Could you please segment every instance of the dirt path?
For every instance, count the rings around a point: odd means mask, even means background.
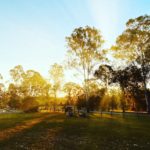
[[[17,134],[20,134],[18,133],[22,132],[27,129],[31,128],[35,125],[41,122],[46,119],[46,118],[50,116],[50,114],[44,114],[42,117],[30,120],[24,121],[23,123],[19,124],[14,127],[7,129],[6,129],[2,131],[0,131],[0,141],[2,141],[10,138]],[[52,114],[51,115],[52,117]]]
[[[58,140],[57,135],[61,132],[62,126],[64,119],[60,113],[54,113],[56,114],[51,114],[43,115],[42,117],[27,121],[20,124],[12,128],[10,128],[6,130],[0,131],[0,150],[51,150],[55,149],[57,138]]]

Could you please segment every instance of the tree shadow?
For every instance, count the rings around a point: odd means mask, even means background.
[[[7,137],[5,137],[0,141],[0,145],[1,149],[22,149],[43,149],[43,146],[48,147],[52,146],[51,142],[53,138],[54,135],[55,137],[55,134],[59,129],[60,120],[58,116],[59,115],[51,115],[51,114],[48,116],[44,116],[46,117],[36,120],[34,120],[23,126],[17,126],[17,128],[13,129],[12,129],[6,133],[11,133],[11,135],[10,136],[4,135]],[[47,144],[50,143],[49,145]],[[14,133],[13,131],[14,129]]]
[[[67,118],[62,114],[56,114],[54,115],[50,115],[31,127],[24,130],[1,142],[0,145],[1,150],[13,150],[11,149],[19,150],[93,150],[91,149],[97,150],[102,149],[106,150],[113,149],[121,149],[123,150],[128,148],[131,149],[136,149],[135,145],[136,143],[146,149],[149,146],[143,144],[148,140],[148,136],[141,141],[138,137],[144,135],[139,132],[135,129],[130,127],[137,125],[135,124],[128,124],[128,126],[124,125],[124,123],[119,120],[113,120],[109,118],[102,119],[84,118]],[[136,147],[139,148],[141,147]]]

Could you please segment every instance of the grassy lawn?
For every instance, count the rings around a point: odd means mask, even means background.
[[[88,118],[66,118],[64,114],[55,113],[48,113],[50,114],[42,113],[37,113],[33,114],[0,114],[0,150],[150,150],[150,117],[142,117],[138,118],[135,116],[128,116],[124,118],[120,116],[115,115],[111,117],[108,115],[104,115],[102,119],[97,115],[92,115]]]
[[[20,124],[21,123],[23,123],[25,121],[32,120],[33,118],[37,118],[41,117],[42,114],[38,113],[30,114],[23,114],[19,113],[21,114],[0,114],[0,131],[5,129],[13,127]]]

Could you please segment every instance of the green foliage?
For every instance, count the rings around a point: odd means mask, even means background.
[[[89,97],[88,103],[88,107],[89,111],[93,111],[97,110],[98,112],[100,105],[100,99],[101,101],[100,96],[96,95],[98,96],[95,95],[93,95]]]
[[[48,96],[50,86],[52,86],[40,75],[41,74],[33,70],[27,70],[26,73],[25,77],[21,86],[25,93],[23,94],[26,94],[28,96]]]
[[[98,61],[105,59],[103,55],[104,53],[101,49],[104,42],[104,41],[100,32],[95,28],[94,27],[92,28],[88,26],[85,27],[81,27],[74,29],[73,33],[68,37],[66,38],[67,42],[68,49],[67,56],[68,56],[67,61],[69,67],[77,70],[78,71],[79,71],[83,78],[84,86],[84,91],[86,96],[86,100],[88,100],[89,96],[89,89],[88,80],[89,80],[91,76],[93,76],[92,72],[94,68]]]
[[[149,56],[149,52],[148,51],[150,47],[150,16],[146,15],[145,16],[141,16],[134,19],[130,19],[126,24],[126,30],[117,38],[116,43],[118,48],[115,49],[117,53],[114,53],[122,59],[127,59],[131,61],[135,60],[139,60],[140,57],[140,61],[137,61],[141,64],[142,63],[142,59],[146,60],[144,61],[148,61],[150,60],[148,56]]]
[[[100,55],[99,47],[100,49],[104,41],[100,33],[97,29],[86,26],[85,28],[79,27],[81,28],[76,28],[71,35],[71,36],[66,38],[68,46],[68,64],[70,67],[77,68],[75,67],[80,68],[81,66],[81,70],[84,72],[85,78],[86,79],[87,79],[89,74],[90,74],[94,66],[94,62],[97,60],[98,60],[104,56]]]
[[[52,84],[53,82],[51,90],[52,91],[52,95],[54,96],[52,104],[55,112],[56,109],[56,105],[58,104],[57,99],[57,95],[58,91],[60,91],[61,87],[62,82],[63,84],[64,74],[63,66],[56,63],[52,65],[49,71],[49,73],[51,78]]]
[[[84,95],[83,95],[79,97],[78,98],[78,99],[76,103],[76,105],[78,109],[87,108],[87,109],[89,112],[92,111],[98,111],[100,106],[100,100],[101,100],[100,96],[96,95],[91,95],[88,100],[88,102],[86,99]]]
[[[21,107],[22,102],[21,99],[10,99],[8,103],[9,107],[15,109],[20,109]]]
[[[86,99],[84,95],[82,95],[78,97],[77,102],[76,104],[78,109],[82,109],[80,108],[85,107],[87,106]]]
[[[59,91],[61,87],[61,86],[62,81],[63,83],[64,73],[62,65],[60,65],[56,63],[52,65],[50,70],[49,71],[50,77],[53,83],[53,85],[52,89],[54,93],[55,99],[57,96],[57,92]]]
[[[98,79],[99,79],[105,83],[105,87],[108,88],[108,84],[110,84],[114,74],[114,72],[111,66],[104,64],[105,65],[100,65],[98,69],[94,72],[94,76]]]
[[[145,109],[146,102],[143,101],[145,101],[144,94],[144,87],[143,80],[142,69],[134,65],[131,65],[121,70],[114,71],[114,77],[112,81],[114,83],[119,83],[122,90],[124,94],[124,100],[121,100],[122,107],[124,110],[124,106],[127,106],[127,99],[129,99],[135,103],[137,109],[140,109],[139,105],[140,106],[141,104],[141,108]],[[146,76],[148,76],[149,72],[149,67],[147,67],[146,66],[145,71]]]
[[[147,91],[148,91],[147,86],[148,81],[149,77],[149,71],[148,67],[150,63],[150,16],[148,15],[144,15],[133,19],[129,19],[127,23],[126,24],[126,28],[124,32],[118,37],[116,41],[116,45],[112,47],[115,56],[120,59],[125,60],[130,64],[132,63],[132,70],[130,65],[129,67],[130,71],[129,75],[129,71],[124,72],[124,77],[122,76],[125,80],[122,79],[120,81],[122,80],[122,85],[124,84],[131,91],[135,98],[141,97],[140,94],[140,90],[144,91],[144,95],[147,107],[147,110],[149,114],[150,112],[150,99],[149,99]],[[129,77],[127,77],[126,73],[127,73]]]
[[[20,88],[14,85],[15,84],[10,84],[8,88],[9,99],[8,106],[12,107],[10,108],[20,109],[22,100],[21,99],[21,95],[20,97],[21,93]]]
[[[67,104],[75,104],[77,100],[78,96],[82,95],[84,91],[83,92],[83,88],[79,85],[75,83],[71,82],[68,82],[64,84],[63,90],[67,95],[66,94],[67,100]]]
[[[7,107],[8,99],[8,94],[5,90],[5,86],[2,80],[3,80],[3,77],[0,73],[0,82],[1,80],[0,85],[0,109],[3,108]]]
[[[22,106],[21,107],[24,112],[37,112],[38,110],[39,104],[36,98],[32,97],[26,97],[22,102]]]
[[[16,84],[21,84],[24,79],[25,75],[25,73],[22,66],[21,65],[17,65],[19,66],[16,66],[12,69],[10,70],[10,74],[13,80]]]
[[[30,70],[24,71],[22,66],[19,65],[11,69],[10,73],[13,79],[14,83],[10,83],[8,89],[9,98],[9,102],[8,105],[12,108],[18,109],[22,109],[25,111],[29,111],[34,110],[32,111],[37,111],[37,105],[35,108],[35,106],[38,102],[33,100],[36,96],[36,98],[40,97],[47,98],[49,97],[49,92],[51,85],[37,72],[33,70]],[[28,99],[30,100],[27,100]],[[30,105],[32,106],[29,106]]]

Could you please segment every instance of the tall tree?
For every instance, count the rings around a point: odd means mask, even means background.
[[[85,93],[86,95],[86,100],[88,101],[89,94],[88,96],[89,90],[88,85],[88,81],[93,73],[93,69],[97,63],[97,61],[102,59],[104,58],[103,55],[99,54],[103,51],[101,51],[102,45],[104,42],[104,41],[100,32],[95,28],[94,27],[92,28],[88,26],[84,27],[82,27],[76,28],[70,36],[66,38],[68,47],[68,53],[67,51],[68,59],[68,65],[70,68],[77,69],[83,76]]]
[[[52,81],[53,85],[52,83],[52,88],[54,95],[55,100],[54,101],[54,112],[56,108],[56,106],[57,94],[61,87],[62,81],[63,83],[64,74],[63,67],[60,65],[56,63],[52,65],[49,71],[50,77]]]
[[[2,91],[4,86],[4,84],[0,82],[0,91]],[[0,73],[0,81],[3,80],[3,77]]]
[[[67,103],[71,104],[75,104],[76,101],[78,97],[79,96],[83,94],[83,88],[79,85],[75,83],[71,82],[67,82],[67,84],[66,82],[63,88],[64,91],[67,95]]]
[[[130,19],[126,24],[126,28],[124,32],[118,37],[116,43],[116,47],[112,47],[117,51],[116,56],[122,59],[125,59],[139,65],[140,66],[142,70],[142,74],[145,94],[145,98],[147,106],[147,110],[149,114],[150,112],[150,99],[148,99],[147,86],[147,81],[145,67],[150,64],[150,23],[150,16],[148,15],[144,15],[146,16],[141,16],[134,19]]]
[[[3,81],[3,76],[0,74],[0,108],[3,108],[5,102],[4,101],[4,92],[5,94],[4,89],[4,85],[1,81],[2,79]]]
[[[110,84],[113,77],[114,72],[111,66],[104,64],[105,65],[100,65],[98,69],[96,71],[95,69],[94,75],[95,77],[101,80],[105,83],[106,91],[107,91],[109,83]]]
[[[13,81],[13,83],[10,83],[8,88],[8,92],[10,96],[9,105],[10,107],[15,108],[20,108],[21,106],[21,102],[24,95],[21,89],[21,86],[24,80],[25,75],[25,71],[24,71],[22,66],[21,65],[17,65],[19,66],[16,66],[12,69],[10,70],[10,74]]]
[[[13,80],[16,85],[20,85],[23,81],[25,76],[25,73],[22,66],[20,65],[15,66],[13,69],[10,70],[10,74]]]
[[[16,85],[12,83],[10,84],[9,85],[8,89],[9,97],[9,101],[8,105],[12,108],[19,109],[21,108],[22,100],[22,94],[20,90],[20,87],[16,86]]]
[[[114,76],[112,82],[115,83],[119,83],[122,90],[124,94],[124,100],[123,99],[122,104],[124,104],[126,103],[126,100],[125,99],[127,99],[132,96],[136,99],[138,103],[141,101],[141,90],[143,90],[144,86],[143,82],[142,69],[132,64],[127,67],[121,70],[118,70],[114,72]],[[145,70],[147,72],[146,75],[149,71],[149,67]],[[125,107],[123,105],[121,106]]]
[[[23,82],[21,86],[22,90],[24,90],[25,91],[27,95],[26,96],[36,97],[41,96],[45,97],[47,96],[48,98],[49,92],[50,84],[43,78],[39,72],[32,70],[27,70],[25,74],[25,76]]]
[[[10,70],[10,74],[14,82],[9,85],[8,90],[10,97],[9,106],[13,107],[14,108],[21,108],[22,105],[26,102],[27,102],[26,99],[30,99],[29,100],[28,102],[32,101],[34,98],[35,102],[38,97],[39,100],[40,96],[42,99],[43,97],[45,98],[47,97],[48,99],[49,94],[50,84],[43,78],[39,72],[32,70],[30,70],[24,71],[22,66],[19,65]]]

